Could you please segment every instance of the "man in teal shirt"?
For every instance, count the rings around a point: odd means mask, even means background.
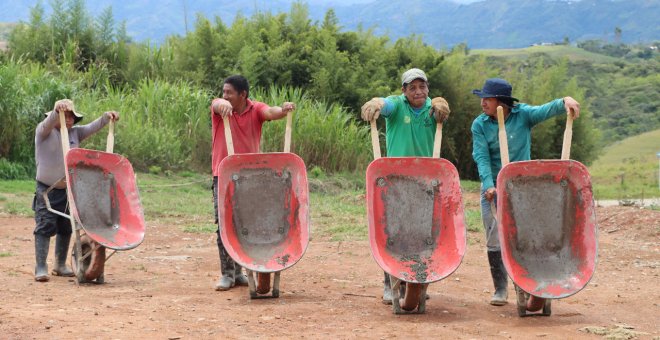
[[[500,153],[498,134],[497,107],[502,106],[504,114],[505,125],[507,136],[510,162],[530,160],[531,146],[531,130],[533,126],[547,119],[565,112],[573,112],[573,117],[578,118],[580,110],[579,102],[570,97],[559,98],[539,106],[533,106],[521,103],[513,104],[519,100],[511,96],[512,86],[505,80],[497,78],[487,79],[481,90],[473,90],[473,94],[480,97],[483,111],[473,122],[471,129],[473,137],[473,158],[477,164],[479,174],[481,182],[481,208],[482,220],[486,233],[489,264],[495,288],[490,304],[500,306],[507,303],[507,275],[502,262],[496,221],[491,210],[491,202],[495,202],[495,186],[497,175],[502,167]]]
[[[443,97],[428,98],[429,88],[428,79],[423,71],[413,67],[402,74],[402,95],[395,95],[385,98],[375,97],[363,105],[361,111],[362,118],[366,121],[376,120],[381,114],[386,120],[386,133],[387,157],[432,157],[436,126],[436,122],[442,122],[446,120],[450,112],[447,101]],[[384,279],[383,304],[392,304],[392,295],[389,275],[385,272]]]

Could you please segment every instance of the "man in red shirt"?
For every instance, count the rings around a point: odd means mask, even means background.
[[[220,162],[228,155],[224,131],[223,117],[228,116],[231,129],[235,154],[246,153],[260,153],[260,144],[263,122],[280,119],[295,109],[295,103],[285,102],[280,106],[270,106],[266,104],[248,99],[249,95],[249,84],[246,78],[240,75],[229,76],[224,81],[222,98],[213,99],[211,106],[212,126],[212,149],[213,193],[215,213],[215,221],[218,225],[217,234],[217,243],[219,251],[221,272],[222,276],[215,286],[215,290],[222,291],[227,290],[236,285],[248,285],[247,277],[242,274],[240,265],[236,264],[226,251],[222,243],[218,215],[217,188]]]

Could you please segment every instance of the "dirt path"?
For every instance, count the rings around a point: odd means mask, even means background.
[[[33,219],[0,216],[0,338],[102,338],[123,339],[146,338],[169,339],[226,338],[454,338],[477,339],[487,338],[598,339],[603,337],[592,333],[604,332],[610,335],[632,336],[638,332],[641,339],[660,339],[660,212],[627,207],[598,208],[599,231],[599,261],[595,276],[585,289],[572,297],[553,302],[553,316],[518,318],[511,286],[509,304],[503,307],[494,307],[487,304],[492,288],[481,234],[470,233],[468,251],[459,269],[450,277],[429,287],[431,299],[427,302],[427,314],[397,316],[380,302],[382,273],[371,257],[367,241],[340,243],[314,238],[300,263],[282,274],[282,296],[278,299],[249,300],[246,286],[226,292],[215,292],[211,287],[218,276],[218,262],[214,234],[186,234],[178,226],[149,224],[144,244],[133,250],[116,254],[106,265],[106,284],[77,286],[72,279],[55,277],[45,284],[33,281],[34,253],[32,234]],[[53,257],[51,245],[50,266]]]

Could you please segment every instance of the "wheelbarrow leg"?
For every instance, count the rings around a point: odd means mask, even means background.
[[[528,295],[521,289],[516,285],[514,283],[515,293],[516,291],[517,310],[519,317],[523,317],[527,315],[527,301]]]
[[[545,302],[541,315],[546,316],[550,316],[551,314],[551,303],[552,299],[545,299]]]
[[[257,298],[258,296],[257,292],[256,291],[256,282],[253,271],[250,270],[246,268],[246,274],[248,278],[248,286],[249,290],[250,298]]]
[[[407,314],[401,309],[400,302],[400,289],[401,281],[397,278],[391,275],[390,276],[390,280],[392,295],[392,300],[393,312],[396,314]]]
[[[421,294],[420,295],[419,300],[418,313],[423,314],[421,313],[425,313],[425,310],[427,290],[429,284],[422,284]]]
[[[279,297],[280,291],[279,287],[280,281],[280,272],[276,272],[274,276],[272,293],[272,297],[277,298]]]
[[[72,266],[75,273],[76,280],[77,284],[84,283],[85,279],[84,275],[85,273],[85,269],[83,265],[82,251],[81,236],[80,228],[74,223],[74,230],[75,237],[74,252],[72,255]],[[81,256],[77,256],[78,253]],[[72,222],[74,222],[72,218]]]

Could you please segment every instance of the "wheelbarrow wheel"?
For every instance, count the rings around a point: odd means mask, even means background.
[[[257,283],[256,290],[258,294],[266,294],[271,291],[270,284],[270,273],[264,273],[261,272],[257,273]]]
[[[80,283],[92,282],[94,281],[99,284],[104,283],[105,247],[98,244],[85,234],[80,239],[81,255],[83,258],[78,267],[78,256],[75,246],[71,256],[72,267],[76,276],[77,281]]]
[[[91,256],[88,256],[79,262],[79,256],[77,252],[77,247],[74,247],[71,256],[71,265],[74,272],[76,276],[77,281],[80,283],[86,282],[85,277],[85,273],[88,269],[90,265],[91,261]],[[91,251],[91,245],[87,242],[83,242],[82,237],[81,240],[76,242],[81,242],[82,258]]]
[[[405,287],[404,291],[405,291],[404,295],[400,302],[401,308],[406,311],[411,311],[419,307],[421,301],[425,301],[425,296],[422,296],[423,291],[425,291],[425,285],[417,283],[401,282],[401,286]]]

